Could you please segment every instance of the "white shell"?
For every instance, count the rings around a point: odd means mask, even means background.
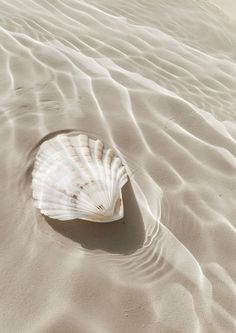
[[[64,220],[79,219],[83,219],[96,222],[111,222],[122,218],[124,214],[122,195],[121,189],[128,180],[128,176],[120,158],[114,155],[112,149],[104,149],[103,143],[99,140],[94,140],[83,134],[74,136],[70,135],[60,134],[52,139],[44,142],[41,146],[37,154],[32,177],[32,187],[35,206],[40,209],[41,213],[55,219]]]

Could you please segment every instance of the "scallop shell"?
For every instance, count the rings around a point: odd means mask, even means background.
[[[82,219],[97,222],[111,222],[122,218],[124,214],[122,195],[122,188],[128,180],[127,173],[119,157],[115,155],[111,148],[105,149],[103,143],[99,140],[94,140],[83,134],[76,135],[76,136],[61,134],[52,139],[44,142],[41,146],[37,154],[32,176],[32,189],[35,206],[40,209],[41,213],[55,219],[63,220]]]

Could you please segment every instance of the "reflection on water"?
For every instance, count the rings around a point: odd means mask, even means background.
[[[139,333],[234,333],[235,324],[234,274],[236,195],[236,126],[235,122],[236,68],[234,51],[236,23],[208,1],[175,1],[169,0],[145,1],[105,0],[69,1],[0,0],[0,193],[1,197],[0,246],[1,259],[0,276],[0,326],[2,332],[49,333],[109,333],[132,332]],[[60,133],[81,132],[100,139],[115,150],[126,166],[130,179],[124,190],[125,215],[123,220],[105,224],[76,221],[61,222],[42,216],[32,202],[31,177],[35,156],[41,143]]]

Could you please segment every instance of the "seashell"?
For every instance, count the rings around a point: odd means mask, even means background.
[[[72,136],[73,135],[60,134],[42,144],[37,154],[32,176],[32,188],[34,203],[41,213],[55,219],[63,220],[82,219],[97,222],[111,222],[122,218],[124,214],[124,210],[122,196],[122,188],[128,180],[127,172],[119,157],[115,155],[111,148],[105,149],[103,143],[99,140],[94,140],[83,134]]]

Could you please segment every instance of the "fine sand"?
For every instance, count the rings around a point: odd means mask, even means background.
[[[234,1],[177,0],[37,0],[0,0],[0,188],[1,208],[0,231],[0,333],[236,333],[236,309],[235,264],[236,242],[235,232],[236,210],[236,8]],[[39,144],[61,132],[82,132],[100,139],[116,150],[126,166],[130,180],[124,190],[125,216],[123,220],[102,225],[81,221],[71,221],[64,223],[43,217],[34,207],[31,196],[31,174]]]

